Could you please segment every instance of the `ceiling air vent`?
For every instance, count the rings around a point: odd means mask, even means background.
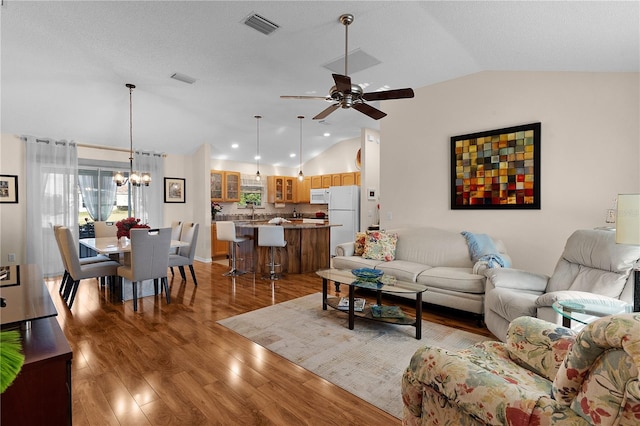
[[[279,25],[278,25],[259,15],[255,13],[246,18],[244,22],[246,25],[262,33],[262,34],[269,35],[279,28]]]

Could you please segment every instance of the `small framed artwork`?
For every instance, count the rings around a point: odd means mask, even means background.
[[[451,137],[451,195],[450,200],[452,209],[540,209],[540,158],[541,122]]]
[[[367,199],[370,200],[376,200],[377,198],[376,189],[374,188],[367,188]]]
[[[18,175],[0,175],[0,203],[18,203]]]
[[[185,203],[185,179],[181,178],[164,178],[164,203]]]

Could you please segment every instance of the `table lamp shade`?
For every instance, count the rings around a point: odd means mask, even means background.
[[[625,244],[640,245],[640,194],[619,194],[617,202],[616,227],[616,243]]]

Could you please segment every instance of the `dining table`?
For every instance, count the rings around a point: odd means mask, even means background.
[[[83,246],[97,253],[107,255],[112,259],[124,265],[128,264],[131,253],[131,243],[130,239],[125,237],[120,238],[114,237],[84,238],[79,239],[79,243]],[[133,299],[133,295],[132,286],[123,286],[121,280],[116,280],[116,284],[112,286],[111,291],[114,300],[124,301]],[[139,283],[138,293],[139,297],[155,295],[156,289],[153,279]],[[177,240],[171,240],[170,249],[173,250],[183,247],[189,246],[188,242]]]

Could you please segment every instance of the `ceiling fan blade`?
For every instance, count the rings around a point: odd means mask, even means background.
[[[313,120],[318,120],[323,119],[336,110],[339,106],[339,104],[333,104],[318,114],[314,117],[313,116]]]
[[[280,98],[283,99],[299,99],[322,100],[326,100],[331,101],[332,99],[326,96],[316,96],[296,95],[281,95]]]
[[[340,92],[346,93],[351,91],[351,80],[349,76],[346,76],[338,74],[332,74],[333,78],[335,82],[336,89]]]
[[[353,108],[363,113],[376,120],[380,119],[386,116],[387,114],[367,104],[363,103],[354,103]]]
[[[393,99],[410,98],[414,98],[414,91],[410,88],[405,88],[403,89],[399,89],[383,91],[364,93],[362,96],[362,98],[368,101],[389,100]]]

